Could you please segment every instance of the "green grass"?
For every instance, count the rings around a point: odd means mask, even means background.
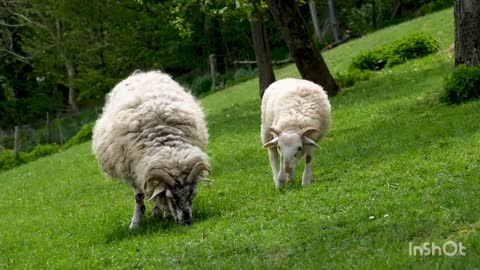
[[[453,41],[453,15],[451,9],[380,31],[327,52],[325,58],[332,71],[345,72],[353,56],[420,30],[429,32],[439,38],[443,52],[376,73],[372,79],[357,84],[333,99],[333,127],[330,134],[322,141],[314,160],[314,183],[306,188],[300,188],[300,172],[295,183],[282,191],[275,191],[265,150],[261,149],[259,101],[256,80],[248,81],[207,97],[202,102],[207,111],[211,138],[209,148],[214,184],[202,184],[194,204],[194,226],[178,227],[171,221],[154,220],[148,217],[139,231],[128,231],[128,225],[134,206],[133,192],[127,185],[107,179],[100,173],[88,143],[75,146],[64,152],[0,173],[0,267],[22,269],[101,269],[105,268],[216,269],[299,269],[372,268],[463,269],[480,268],[480,153],[480,100],[452,107],[429,100],[430,93],[441,90],[443,77],[454,68],[452,56],[444,52]],[[444,243],[449,240],[461,242],[466,246],[467,256],[408,256],[409,241],[416,245],[428,242]],[[277,77],[299,76],[293,65],[277,71]]]

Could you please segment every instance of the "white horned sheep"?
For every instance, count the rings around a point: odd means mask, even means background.
[[[159,71],[136,72],[126,79],[117,84],[107,96],[102,115],[97,121],[93,130],[92,149],[102,170],[113,178],[123,179],[135,189],[135,207],[133,217],[129,226],[130,229],[138,228],[145,211],[144,198],[145,194],[154,204],[152,215],[163,213],[164,218],[171,213],[178,225],[192,224],[192,201],[195,195],[197,182],[206,180],[205,175],[210,172],[207,153],[208,133],[202,109],[192,95],[169,76]]]
[[[311,182],[313,151],[315,147],[318,147],[317,142],[328,132],[331,122],[331,107],[327,96],[322,87],[312,82],[305,80],[289,78],[277,81],[273,83],[266,89],[262,101],[262,116],[261,135],[264,148],[268,148],[273,177],[276,188],[282,189],[286,181],[291,181],[294,177],[296,165],[301,158],[306,154],[306,163],[302,179],[303,187]],[[280,170],[279,167],[279,151],[281,155]]]

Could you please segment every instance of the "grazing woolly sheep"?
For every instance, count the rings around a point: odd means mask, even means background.
[[[330,126],[331,118],[330,114],[331,108],[328,98],[322,87],[312,82],[306,80],[294,79],[289,78],[272,83],[265,91],[262,101],[262,116],[261,135],[264,148],[268,148],[273,177],[276,188],[282,188],[286,180],[291,181],[294,177],[296,165],[302,156],[306,154],[306,163],[302,179],[302,185],[308,185],[311,181],[312,170],[311,166],[314,148],[318,147],[317,143],[328,131]],[[279,151],[281,155],[280,171],[278,165]]]
[[[137,72],[116,85],[107,98],[103,113],[97,121],[93,130],[92,148],[102,170],[111,177],[123,179],[135,189],[135,209],[129,228],[138,228],[145,211],[144,196],[147,195],[154,203],[153,216],[163,212],[164,218],[170,213],[178,224],[192,224],[192,201],[196,192],[196,183],[206,180],[205,176],[209,171],[208,157],[206,151],[208,140],[208,133],[202,110],[194,98],[169,76],[158,71],[144,72]]]

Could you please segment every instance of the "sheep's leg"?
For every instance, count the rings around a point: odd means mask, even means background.
[[[305,186],[311,183],[312,169],[313,150],[312,148],[306,150],[306,155],[305,160],[306,162],[302,178],[302,186]]]
[[[277,149],[274,147],[268,149],[269,153],[270,163],[272,170],[274,183],[277,188],[281,188],[281,186],[283,186],[283,182],[282,184],[279,182],[279,176],[278,178],[279,172],[279,167],[278,169],[279,163],[279,155]]]
[[[133,215],[131,222],[129,226],[130,229],[134,229],[139,228],[141,220],[144,215],[145,211],[144,198],[144,194],[140,190],[136,190],[135,193],[135,207]]]

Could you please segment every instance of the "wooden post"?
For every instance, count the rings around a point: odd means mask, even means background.
[[[61,126],[60,116],[59,116],[60,114],[57,110],[57,117],[56,115],[57,121],[57,125],[59,133],[59,135],[60,145],[63,146],[64,142],[64,138]]]
[[[317,11],[316,7],[316,3],[314,0],[310,0],[309,3],[310,14],[311,14],[313,26],[314,26],[314,30],[317,36],[319,42],[323,42],[323,39],[321,29],[319,24]]]
[[[328,0],[329,13],[331,24],[332,30],[336,44],[341,42],[341,35],[338,23],[337,22],[335,15],[334,5],[333,0]]]
[[[49,112],[47,112],[46,115],[46,119],[47,135],[47,143],[50,144],[51,144],[52,139],[51,132],[51,124]]]
[[[215,91],[216,89],[216,59],[215,54],[210,54],[209,57],[210,70],[212,85],[212,90]]]
[[[18,159],[18,157],[20,150],[20,135],[19,126],[15,126],[14,131],[14,153],[15,159]]]

